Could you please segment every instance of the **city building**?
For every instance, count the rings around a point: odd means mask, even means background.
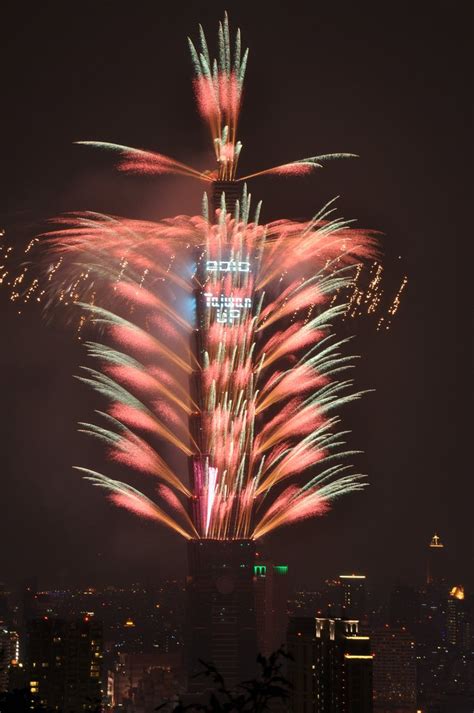
[[[293,597],[289,599],[289,615],[296,617],[313,617],[324,612],[320,611],[322,594],[321,592],[301,588],[294,592]]]
[[[372,664],[373,658],[369,636],[358,634],[358,620],[311,617],[296,617],[290,619],[287,641],[288,652],[292,657],[288,663],[288,677],[292,686],[290,710],[294,713],[372,713]]]
[[[341,589],[341,597],[342,615],[345,617],[351,617],[360,620],[364,619],[366,615],[366,600],[367,596],[366,587],[366,576],[359,574],[348,574],[344,575],[340,575],[339,578]]]
[[[93,618],[86,617],[73,621],[45,617],[29,621],[28,630],[29,643],[27,666],[30,690],[45,707],[59,710],[63,713],[76,713],[80,711],[95,711],[102,700],[101,684],[102,664],[102,625]]]
[[[373,670],[373,689],[374,713],[416,713],[417,692],[416,679],[416,651],[415,642],[412,634],[406,630],[387,626],[371,631],[371,637],[372,647],[374,655]]]
[[[11,613],[9,605],[8,596],[4,585],[0,582],[0,626],[7,627],[12,624]]]
[[[471,626],[466,605],[464,588],[461,586],[454,586],[450,591],[447,599],[446,608],[447,624],[446,628],[447,632],[447,643],[454,647],[464,651],[469,651],[471,647]]]
[[[11,681],[12,672],[15,667],[19,665],[19,636],[17,632],[4,626],[0,626],[0,693],[9,690]]]
[[[448,592],[446,587],[434,583],[425,585],[419,592],[420,610],[419,622],[416,633],[418,642],[430,645],[438,645],[445,644],[447,639],[447,596]]]
[[[344,593],[343,586],[340,578],[331,578],[325,580],[323,588],[320,597],[318,615],[329,617],[339,617],[343,615]]]
[[[434,534],[429,545],[427,559],[426,584],[443,584],[446,580],[446,555],[445,548],[437,534]]]
[[[254,565],[256,608],[257,634],[258,651],[267,657],[285,644],[288,621],[288,565],[275,565],[268,561],[259,561]]]
[[[172,699],[178,691],[182,690],[181,680],[182,664],[181,652],[168,654],[157,652],[147,654],[125,653],[119,653],[113,670],[108,672],[107,696],[109,705],[120,710],[138,710],[142,713],[149,710],[154,711],[159,703],[164,699]]]
[[[224,678],[227,686],[231,687],[254,676],[256,671],[257,640],[255,602],[254,567],[255,563],[255,543],[250,540],[190,540],[189,545],[189,574],[187,578],[187,622],[186,626],[187,642],[186,650],[187,656],[188,686],[191,693],[205,691],[209,686],[209,681],[204,675],[196,678],[195,674],[203,670],[200,660],[213,663]]]
[[[406,585],[398,585],[393,587],[390,593],[389,604],[389,616],[390,626],[397,628],[405,628],[413,634],[417,627],[420,615],[420,599],[419,594],[414,587]]]
[[[173,711],[176,705],[178,684],[174,673],[172,669],[165,667],[149,667],[144,673],[139,682],[135,695],[135,709],[136,713],[154,713],[157,709],[157,702],[161,707],[162,713],[167,713]]]

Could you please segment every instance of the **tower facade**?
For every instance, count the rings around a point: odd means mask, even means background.
[[[11,669],[19,663],[19,638],[18,633],[0,624],[0,693],[8,690],[11,682]]]
[[[391,589],[389,604],[389,613],[390,625],[395,628],[406,628],[409,632],[414,633],[419,622],[420,614],[420,599],[419,592],[413,587],[405,585],[396,585]]]
[[[228,688],[254,676],[256,669],[257,643],[254,578],[255,542],[248,538],[233,539],[232,532],[214,535],[209,528],[212,505],[209,493],[215,491],[220,472],[207,452],[208,441],[203,435],[209,420],[201,374],[197,373],[195,383],[195,397],[202,414],[192,422],[193,436],[202,453],[190,460],[194,496],[191,506],[191,517],[204,537],[190,540],[188,545],[187,612],[187,653],[188,689],[190,693],[204,692],[212,683],[205,677],[195,677],[203,668],[201,661],[212,663],[223,677]],[[239,261],[231,260],[230,254],[221,256],[207,254],[208,262],[201,266],[203,285],[215,274],[222,274],[216,288],[216,294],[208,292],[196,300],[198,324],[215,324],[230,332],[240,324],[242,308],[232,309],[228,303],[231,298],[221,299],[221,281],[235,269],[246,275],[250,264],[245,256]],[[238,184],[230,180],[213,182],[211,202],[214,217],[225,201],[226,210],[232,213],[241,194]],[[201,360],[206,347],[198,332],[197,345],[198,356]]]
[[[205,677],[194,677],[203,668],[199,661],[212,662],[224,678],[227,686],[231,687],[255,675],[256,667],[257,643],[254,580],[255,544],[252,540],[203,540],[190,540],[188,545],[187,616],[188,688],[190,692],[198,692],[206,690],[210,683]]]
[[[229,180],[225,181],[215,181],[212,185],[212,205],[215,216],[215,211],[221,208],[222,195],[224,194],[225,198],[226,210],[231,214],[234,212],[237,200],[240,200],[242,191],[241,184],[235,181]]]
[[[344,617],[351,617],[360,620],[364,618],[366,614],[366,576],[359,574],[346,574],[339,576],[341,587],[341,602],[342,612]]]
[[[439,585],[444,583],[446,578],[445,567],[445,548],[438,535],[435,533],[432,538],[428,549],[426,583],[430,585]]]
[[[82,620],[73,621],[45,618],[32,620],[28,626],[29,645],[28,650],[28,660],[29,684],[31,693],[38,698],[45,707],[60,710],[64,713],[77,713],[77,711],[96,711],[100,703],[102,695],[101,688],[102,656],[102,627],[100,623],[87,617]]]
[[[446,607],[446,611],[447,623],[446,627],[447,633],[447,642],[452,646],[464,651],[468,651],[470,647],[471,629],[465,597],[464,589],[461,585],[452,587],[448,596]]]
[[[399,628],[383,627],[372,632],[371,637],[374,655],[373,674],[374,702],[376,713],[388,710],[400,710],[406,713],[415,713],[417,697],[416,678],[416,653],[413,635],[407,631]]]
[[[288,622],[288,565],[276,565],[269,561],[259,561],[254,565],[256,606],[258,651],[265,656],[269,656],[273,652],[280,648],[286,642],[286,633]]]

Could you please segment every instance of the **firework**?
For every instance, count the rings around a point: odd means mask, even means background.
[[[362,487],[361,477],[345,462],[355,452],[345,449],[345,432],[338,430],[337,408],[362,394],[349,391],[353,381],[336,377],[352,365],[343,351],[343,342],[332,335],[332,323],[345,311],[345,305],[330,305],[333,295],[348,284],[359,261],[373,253],[373,241],[365,232],[351,228],[342,220],[331,220],[329,204],[310,222],[280,221],[260,226],[245,189],[232,215],[226,211],[224,198],[214,220],[204,216],[149,223],[91,214],[73,214],[48,235],[49,253],[71,267],[72,277],[63,272],[60,290],[87,266],[91,289],[108,297],[108,306],[81,301],[81,307],[101,329],[103,340],[85,343],[89,354],[100,366],[86,369],[80,379],[95,388],[108,402],[100,424],[81,424],[81,429],[105,443],[110,460],[155,479],[158,503],[124,483],[88,470],[87,478],[108,491],[114,503],[144,517],[161,522],[187,538],[257,538],[282,525],[325,512],[333,498]],[[189,457],[193,468],[189,485],[172,470],[158,452],[164,443]],[[303,471],[311,475],[302,483]],[[309,306],[314,313],[307,319]]]
[[[302,175],[322,166],[325,160],[353,154],[333,154],[310,157],[236,179],[236,171],[242,146],[236,135],[248,52],[241,53],[240,30],[232,41],[227,18],[219,26],[219,57],[212,61],[202,27],[198,47],[189,39],[195,74],[194,86],[198,109],[210,129],[218,169],[202,172],[161,154],[103,142],[80,142],[116,152],[120,171],[148,174],[177,173],[209,183],[219,179],[235,194],[234,183],[241,181],[241,196],[230,203],[221,191],[219,204],[210,206],[205,193],[201,216],[181,216],[156,223],[91,213],[74,213],[59,219],[41,241],[48,246],[49,299],[75,303],[82,309],[81,326],[86,321],[97,325],[99,337],[85,346],[96,367],[85,367],[79,378],[101,394],[106,404],[97,424],[81,423],[81,430],[103,442],[110,460],[153,480],[153,499],[130,485],[89,469],[79,468],[92,483],[106,491],[113,503],[138,515],[161,523],[188,539],[258,539],[278,527],[326,512],[334,498],[363,487],[363,478],[348,461],[358,452],[348,449],[338,415],[339,407],[362,396],[344,375],[354,361],[344,353],[347,339],[336,339],[333,326],[353,305],[338,303],[337,296],[354,286],[362,261],[376,258],[373,236],[334,216],[333,200],[307,222],[282,220],[260,225],[260,203],[254,207],[244,180],[260,174]],[[189,479],[173,471],[162,455],[164,447],[182,452],[190,461]]]
[[[209,127],[218,169],[199,171],[172,158],[159,153],[101,141],[81,141],[77,143],[111,151],[118,155],[117,167],[120,171],[147,175],[172,174],[183,175],[209,182],[216,180],[242,182],[254,177],[262,175],[303,176],[322,166],[329,159],[357,157],[351,153],[335,153],[309,157],[266,169],[238,178],[236,174],[242,143],[237,138],[238,121],[242,102],[242,93],[248,58],[248,48],[242,53],[240,28],[233,39],[230,32],[227,12],[223,21],[219,23],[218,36],[218,58],[211,59],[203,27],[199,25],[199,43],[195,44],[192,40],[188,39],[195,75],[193,82],[198,112]]]

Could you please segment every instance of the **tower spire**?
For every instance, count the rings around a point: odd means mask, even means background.
[[[430,548],[443,548],[444,546],[441,541],[439,536],[435,533],[432,538],[430,544]]]
[[[428,549],[426,584],[439,584],[445,580],[445,563],[444,546],[438,534],[435,532],[430,542]]]

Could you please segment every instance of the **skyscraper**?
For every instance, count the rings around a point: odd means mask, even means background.
[[[303,617],[290,619],[287,642],[288,651],[292,657],[288,665],[288,676],[292,686],[291,709],[292,713],[372,713],[372,656],[369,637],[358,635],[358,620]]]
[[[30,691],[47,707],[60,710],[64,713],[77,713],[77,711],[95,711],[101,700],[102,628],[100,623],[87,617],[76,621],[66,621],[45,617],[31,621],[28,626],[29,642],[29,655],[28,666]]]
[[[8,597],[5,587],[1,582],[0,585],[0,625],[5,627],[11,625],[11,614],[9,606]]]
[[[403,585],[397,585],[391,589],[389,604],[389,611],[390,625],[395,628],[406,628],[409,632],[414,633],[418,624],[420,615],[420,599],[419,594],[414,587]]]
[[[461,650],[466,651],[470,650],[471,628],[466,605],[464,589],[462,586],[454,586],[450,591],[448,596],[446,608],[447,624],[447,643]]]
[[[435,533],[432,538],[428,550],[427,563],[426,584],[440,584],[444,583],[446,579],[445,564],[445,548],[441,541],[439,536]]]
[[[269,561],[260,561],[254,566],[255,580],[256,609],[257,625],[257,640],[259,652],[266,656],[275,651],[285,643],[288,620],[287,602],[288,598],[288,567],[284,565],[275,565]]]
[[[341,587],[341,604],[344,617],[351,617],[360,620],[366,617],[366,576],[359,574],[346,574],[339,576]]]
[[[204,691],[210,682],[204,677],[192,678],[203,667],[198,661],[212,662],[223,676],[228,686],[233,686],[246,679],[253,678],[256,668],[257,642],[254,579],[255,545],[252,540],[190,540],[189,545],[189,574],[187,580],[188,603],[187,618],[188,687],[191,692]]]
[[[397,711],[401,713],[415,713],[417,696],[416,681],[416,655],[415,644],[412,634],[403,629],[391,628],[389,626],[372,631],[371,636],[372,646],[374,654],[373,673],[373,687],[374,709],[375,713],[384,713],[388,711]]]
[[[445,643],[447,639],[447,616],[446,609],[449,590],[446,580],[446,549],[436,533],[432,538],[428,547],[427,558],[426,583],[419,593],[420,599],[420,615],[419,640],[429,644],[435,644]]]
[[[210,662],[215,665],[230,687],[253,676],[256,670],[257,638],[254,579],[255,541],[250,539],[206,539],[190,540],[188,544],[187,611],[187,628],[188,688],[190,693],[201,692],[209,687],[209,680],[195,675],[203,669],[200,661]],[[214,210],[220,208],[224,199],[227,210],[234,211],[236,203],[241,194],[240,186],[231,180],[213,181],[211,199]],[[191,457],[189,463],[191,480],[195,483],[207,461],[207,455]],[[201,453],[205,453],[202,419],[191,419],[191,428],[195,441],[200,444]],[[195,380],[195,398],[204,410],[202,386]],[[199,518],[199,500],[195,498],[190,503],[191,514],[197,522]],[[205,308],[199,298],[196,302],[198,312]]]
[[[9,690],[11,668],[19,664],[19,638],[18,633],[0,624],[0,693]]]

